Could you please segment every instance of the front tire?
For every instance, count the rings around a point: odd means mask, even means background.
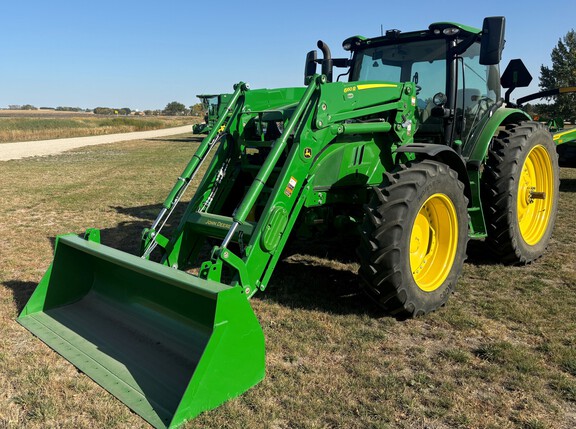
[[[468,234],[467,200],[464,194],[464,186],[458,179],[457,173],[444,164],[429,159],[418,163],[402,166],[399,171],[387,175],[383,186],[374,188],[374,196],[365,208],[366,214],[362,227],[362,239],[358,252],[361,264],[360,274],[365,281],[368,294],[390,313],[400,316],[419,316],[435,310],[444,304],[454,289],[465,259]]]
[[[559,170],[555,144],[549,131],[539,122],[527,121],[519,124],[509,125],[495,137],[489,150],[488,157],[482,179],[482,199],[488,234],[486,241],[493,254],[505,263],[518,264],[527,264],[542,256],[550,240],[556,219],[559,190]]]

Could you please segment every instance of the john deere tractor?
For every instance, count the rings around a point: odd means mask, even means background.
[[[314,50],[306,56],[305,87],[253,90],[243,81],[235,85],[229,103],[178,178],[153,224],[143,232],[141,255],[131,255],[101,244],[99,230],[90,229],[82,236],[57,236],[54,260],[18,319],[20,323],[156,427],[173,427],[243,392],[264,378],[264,336],[248,298],[274,284],[273,272],[290,237],[302,230],[309,234],[330,225],[358,233],[360,272],[366,292],[387,311],[399,317],[422,316],[443,306],[459,281],[469,239],[483,239],[495,258],[503,263],[526,264],[541,256],[550,240],[556,216],[559,184],[557,157],[550,131],[501,96],[499,65],[504,39],[504,17],[485,18],[482,29],[448,22],[433,23],[426,30],[403,33],[395,29],[378,38],[350,37],[343,42],[347,58],[332,58],[328,46],[320,41],[321,59]],[[164,226],[199,170],[206,170],[173,234],[163,234]],[[515,61],[503,76],[502,85],[510,89],[526,84],[522,64]]]

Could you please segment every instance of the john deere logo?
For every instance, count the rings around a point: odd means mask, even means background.
[[[308,159],[312,157],[312,149],[308,147],[304,149],[304,156],[307,160]]]

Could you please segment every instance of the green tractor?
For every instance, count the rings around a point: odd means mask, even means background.
[[[217,121],[220,115],[224,113],[229,102],[231,94],[211,94],[207,95],[203,94],[197,96],[201,101],[205,114],[204,119],[204,123],[196,124],[193,125],[193,134],[206,134],[210,132]]]
[[[547,125],[548,129],[552,134],[553,139],[557,146],[557,152],[559,156],[559,165],[565,167],[576,167],[576,127],[574,127],[574,120],[572,120],[572,127],[565,127],[565,122],[563,118],[559,117],[555,117],[547,120]],[[542,98],[547,98],[576,92],[576,87],[561,87],[548,90],[546,90],[519,98],[516,102],[520,105],[532,100]]]
[[[263,379],[265,371],[264,335],[248,299],[273,284],[272,274],[290,237],[303,231],[309,234],[330,226],[358,233],[360,270],[367,293],[388,312],[401,318],[424,315],[445,305],[456,285],[464,263],[468,239],[482,239],[500,262],[526,265],[543,255],[555,223],[559,189],[559,173],[554,143],[548,130],[502,97],[499,67],[504,37],[504,17],[485,18],[482,30],[450,22],[432,23],[427,30],[403,33],[395,29],[378,38],[350,37],[342,44],[350,57],[333,59],[327,44],[318,41],[322,59],[312,50],[305,59],[305,87],[251,90],[244,82],[237,83],[225,109],[178,178],[151,227],[143,231],[141,255],[131,255],[101,244],[99,230],[89,229],[84,236],[57,236],[54,259],[17,321],[157,428],[173,427],[242,393]],[[163,235],[165,223],[205,161],[206,172],[173,233]],[[522,66],[515,61],[503,75],[502,85],[510,90],[526,84]],[[336,79],[335,67],[343,70]]]

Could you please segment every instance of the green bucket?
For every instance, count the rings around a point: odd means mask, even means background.
[[[229,399],[239,395],[263,379],[265,370],[265,352],[263,332],[242,289],[203,279],[76,236],[59,236],[56,242],[54,261],[18,318],[18,322],[124,403],[156,428],[174,428],[202,412],[216,407]]]

